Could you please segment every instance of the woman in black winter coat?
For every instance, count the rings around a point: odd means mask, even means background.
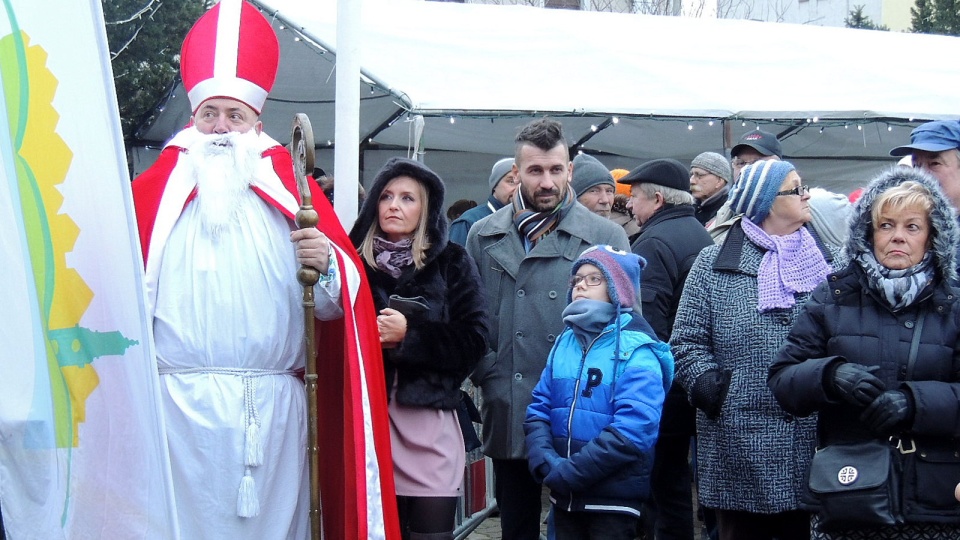
[[[378,314],[377,322],[384,353],[395,478],[401,529],[406,540],[451,540],[457,501],[462,481],[465,458],[464,442],[455,411],[461,398],[460,386],[487,350],[487,321],[480,282],[474,262],[461,246],[447,242],[447,219],[442,215],[444,191],[442,180],[432,171],[416,161],[394,157],[378,172],[350,235],[364,262]]]
[[[793,415],[806,416],[818,412],[818,448],[874,440],[890,445],[894,462],[902,467],[902,488],[895,496],[901,503],[896,525],[843,528],[826,532],[820,530],[821,517],[814,506],[812,539],[960,539],[960,505],[953,494],[960,477],[960,314],[959,291],[948,285],[955,277],[958,228],[954,211],[935,180],[920,170],[897,168],[883,173],[870,184],[855,208],[846,249],[852,260],[846,268],[829,276],[805,306],[769,371],[769,385],[781,406]]]

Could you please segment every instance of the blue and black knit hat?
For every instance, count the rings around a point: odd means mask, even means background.
[[[590,264],[600,269],[608,283],[608,292],[611,302],[624,308],[632,309],[636,305],[639,298],[640,282],[640,275],[647,262],[643,258],[635,254],[617,249],[609,245],[597,245],[586,249],[572,265],[571,276],[575,275],[578,269],[585,264]],[[569,288],[567,298],[568,304],[572,299],[572,288]]]
[[[739,179],[729,197],[732,213],[737,214],[743,214],[754,223],[759,225],[768,215],[776,199],[776,194],[789,173],[796,169],[790,162],[771,160],[758,161],[743,168]]]

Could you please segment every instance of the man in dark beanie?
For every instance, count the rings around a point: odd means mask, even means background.
[[[694,158],[691,164],[690,176],[689,180],[691,193],[696,200],[695,218],[704,225],[713,219],[719,209],[726,201],[730,189],[732,174],[731,165],[723,155],[713,152],[703,152]]]
[[[661,340],[668,342],[687,275],[701,249],[713,243],[710,236],[695,216],[694,198],[690,192],[690,174],[681,163],[673,159],[658,159],[644,163],[618,181],[630,185],[631,194],[628,205],[640,227],[639,235],[632,245],[632,251],[648,261],[641,282],[642,313]],[[691,438],[696,434],[695,412],[681,386],[674,383],[665,398],[651,479],[652,501],[646,513],[647,538],[668,539],[693,540],[692,477],[688,460]]]
[[[591,211],[605,218],[610,218],[615,194],[615,185],[613,177],[609,170],[597,159],[587,154],[578,154],[573,160],[573,174],[571,184],[578,201]]]
[[[464,247],[470,229],[473,224],[503,207],[510,202],[519,184],[516,175],[513,171],[514,158],[509,157],[498,160],[492,168],[489,178],[489,182],[491,193],[485,204],[476,206],[464,212],[451,223],[448,235],[450,241]]]

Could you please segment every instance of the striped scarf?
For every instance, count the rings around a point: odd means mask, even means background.
[[[573,205],[576,200],[573,194],[573,190],[568,188],[563,200],[553,209],[546,211],[536,211],[527,208],[523,197],[522,190],[518,190],[513,199],[514,216],[513,220],[516,227],[523,237],[525,249],[528,253],[534,248],[538,241],[551,232],[566,213]]]

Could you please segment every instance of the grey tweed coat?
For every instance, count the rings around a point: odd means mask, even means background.
[[[697,377],[711,369],[732,369],[732,379],[719,417],[710,421],[702,411],[697,412],[698,489],[701,504],[711,508],[769,514],[797,509],[808,463],[814,449],[816,417],[800,418],[787,413],[778,405],[766,383],[767,371],[810,293],[798,294],[793,308],[758,313],[757,273],[765,251],[747,239],[738,221],[731,229],[724,244],[709,246],[700,253],[690,272],[679,306],[670,343],[676,359],[676,379],[689,393]],[[825,253],[828,263],[833,260],[833,253]]]

